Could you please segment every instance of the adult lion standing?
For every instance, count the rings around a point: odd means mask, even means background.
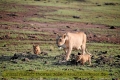
[[[72,49],[82,50],[82,54],[85,54],[86,48],[86,38],[87,40],[86,35],[84,32],[78,32],[74,33],[68,32],[66,33],[61,36],[58,35],[58,39],[57,37],[56,42],[58,46],[58,47],[62,47],[64,50],[66,54],[65,60],[66,59],[68,62],[69,58],[69,57],[71,53]]]

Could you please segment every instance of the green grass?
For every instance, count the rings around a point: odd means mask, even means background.
[[[11,22],[5,21],[1,21],[0,24],[3,25],[7,24],[9,25],[20,24],[16,22]]]
[[[62,71],[68,69],[66,70],[74,71],[72,70],[79,71],[87,71],[92,70],[94,72],[98,71],[96,72],[100,71],[104,71],[103,70],[108,72],[111,71],[112,71],[113,74],[117,72],[118,72],[119,68],[115,67],[114,66],[111,70],[111,67],[107,65],[102,66],[104,67],[97,66],[99,67],[94,68],[87,66],[79,66],[63,65],[55,65],[53,64],[57,62],[57,60],[54,60],[54,57],[63,53],[63,50],[58,50],[55,44],[51,46],[55,47],[53,51],[49,51],[51,44],[41,44],[40,46],[42,50],[43,51],[48,52],[48,56],[46,56],[43,58],[30,59],[30,61],[28,62],[21,61],[21,59],[16,60],[17,62],[18,63],[13,63],[9,60],[14,54],[15,53],[20,54],[18,53],[27,52],[27,48],[29,52],[30,50],[32,54],[33,53],[32,50],[32,45],[28,43],[30,42],[24,41],[23,41],[20,43],[16,42],[17,44],[16,46],[12,45],[12,44],[6,47],[11,51],[5,51],[5,47],[0,46],[0,48],[3,48],[4,50],[3,54],[0,55],[5,55],[9,58],[3,59],[7,61],[0,62],[2,66],[1,69],[2,71],[1,72],[9,70],[18,70],[22,71],[29,70],[41,71],[42,70],[44,71],[49,70]],[[110,55],[114,56],[119,55],[119,51],[120,51],[119,49],[120,45],[116,44],[111,44],[105,43],[107,44],[101,43],[89,43],[87,44],[88,50],[92,55],[94,55],[98,56],[96,55],[100,53],[94,52],[95,50],[98,51],[108,51],[108,52],[107,56],[111,56]],[[116,75],[114,75],[108,78],[109,80],[109,78],[113,78],[118,76],[118,74]],[[78,51],[74,51],[71,53],[77,54]],[[44,61],[47,61],[48,63],[49,64],[44,64]],[[23,42],[28,42],[25,44],[21,44],[21,43],[25,43]],[[94,64],[94,60],[93,59],[92,64]],[[2,67],[4,67],[5,65],[5,69],[2,69]],[[5,42],[3,45],[6,44]],[[9,42],[8,42],[9,44],[11,43]],[[2,52],[1,50],[0,52]],[[86,78],[88,78],[87,76]]]
[[[19,3],[18,6],[14,6],[8,5],[11,3],[15,3],[17,5],[17,2],[15,1],[5,1],[1,0],[0,3],[1,4],[3,5],[0,5],[0,11],[4,11],[13,12],[24,12],[28,10],[23,7],[19,7]]]
[[[96,51],[94,50],[99,51],[108,51],[109,55],[118,55],[119,53],[119,44],[115,44],[103,43],[88,43],[87,46],[88,46],[88,50],[92,52]],[[93,54],[94,54],[94,53],[93,52]]]
[[[69,72],[70,71],[82,71],[82,72],[86,71],[90,71],[97,72],[106,71],[112,73],[112,76],[111,76],[107,78],[108,80],[114,78],[119,78],[120,72],[120,71],[119,67],[115,66],[110,67],[112,66],[106,64],[104,65],[99,65],[96,67],[91,67],[87,65],[83,66],[78,66],[72,65],[74,66],[68,65],[54,65],[60,60],[58,59],[54,59],[55,56],[61,55],[64,51],[58,49],[56,44],[55,41],[43,41],[51,38],[49,37],[51,36],[38,36],[42,34],[46,35],[50,35],[51,33],[36,31],[32,30],[26,31],[28,30],[23,30],[21,29],[27,27],[32,28],[36,27],[37,28],[40,26],[34,26],[16,23],[17,22],[12,22],[2,21],[4,22],[0,22],[1,25],[7,24],[9,26],[15,25],[19,26],[21,30],[14,30],[8,29],[10,30],[0,30],[0,37],[5,35],[10,32],[11,39],[4,40],[0,40],[0,65],[1,63],[0,70],[0,75],[5,71],[10,70],[14,70],[14,71],[18,70],[23,71],[29,70],[42,71],[49,71],[53,70],[58,71],[63,71],[65,70]],[[71,0],[70,1],[66,0],[61,0],[57,2],[56,1],[56,0],[45,0],[40,1],[28,0],[0,0],[0,4],[5,4],[6,2],[6,5],[12,3],[18,4],[31,5],[38,6],[40,11],[38,13],[39,15],[43,15],[45,17],[28,17],[24,18],[28,21],[47,22],[57,22],[61,21],[66,22],[83,22],[87,23],[101,24],[113,26],[120,26],[120,11],[120,5],[114,5],[116,6],[108,5],[104,5],[105,2],[114,3],[118,3],[120,4],[119,0],[91,0],[86,0],[86,2],[83,2]],[[114,58],[115,63],[119,63],[119,58],[114,57],[118,55],[119,55],[120,50],[120,46],[119,44],[115,44],[104,42],[105,43],[100,43],[90,42],[92,43],[87,43],[87,48],[89,52],[97,58],[99,58],[100,51],[107,51],[106,57],[110,56]],[[10,59],[15,53],[19,54],[22,53],[31,52],[29,53],[33,54],[33,50],[32,48],[33,44],[39,44],[42,51],[47,52],[49,56],[43,56],[39,55],[39,58],[34,59],[30,59],[30,61],[23,61],[20,59],[14,60],[18,62],[16,63],[12,62]],[[116,31],[116,32],[111,29],[91,28],[86,28],[85,31],[88,32],[98,35],[100,34],[105,35],[112,35],[111,37],[119,36],[120,35],[119,31]],[[9,7],[4,5],[0,5],[0,11],[16,12],[27,11],[27,9],[23,9],[23,7],[16,6],[15,8],[13,7]],[[39,40],[29,40],[28,34],[29,35],[35,35],[37,36]],[[24,35],[24,40],[20,40],[16,39],[16,36],[17,38],[20,33],[23,37]],[[70,79],[75,80],[75,78],[51,78],[59,80],[63,79],[67,80]],[[95,78],[93,77],[86,77],[81,79],[86,79],[91,78],[88,80],[92,80]],[[74,15],[81,17],[78,19],[73,18]],[[72,53],[76,54],[79,52],[77,51],[72,51]],[[94,60],[96,59],[92,60],[92,64],[96,64]],[[102,6],[97,6],[96,3],[100,4]],[[50,12],[48,7],[52,7],[51,8]],[[49,62],[47,63],[49,64],[45,64],[45,61]],[[0,80],[4,77],[0,76]],[[84,28],[79,28],[80,31]],[[41,42],[40,39],[44,39]],[[21,79],[25,80],[25,77]],[[97,79],[102,79],[98,77]],[[56,27],[58,26],[54,26],[52,27]],[[13,80],[13,78],[10,79]]]
[[[102,34],[103,35],[107,35],[111,34],[111,37],[119,36],[120,35],[119,31],[114,31],[110,29],[106,29],[94,28],[86,28],[86,32],[92,33],[98,35]],[[79,27],[80,31],[82,28],[80,29]]]
[[[36,17],[32,18],[27,18],[27,21],[31,21],[44,22],[56,22],[56,20],[48,19],[49,18],[45,19],[47,18],[41,18]]]
[[[96,24],[102,24],[112,26],[118,26],[119,28],[120,24],[120,11],[119,13],[120,9],[120,4],[119,6],[120,2],[119,0],[113,0],[115,1],[109,0],[106,1],[102,0],[99,1],[95,0],[86,0],[85,2],[70,0],[72,1],[65,0],[64,2],[63,0],[61,1],[51,0],[50,2],[49,0],[43,1],[26,0],[15,0],[17,1],[9,0],[11,1],[6,1],[6,2],[13,3],[28,5],[33,5],[42,6],[43,8],[43,11],[46,11],[42,14],[45,15],[45,18],[39,18],[35,17],[27,18],[27,20],[29,20],[41,22],[49,22],[62,21],[83,22],[91,23]],[[28,10],[21,8],[23,7],[18,7],[14,8],[11,8],[6,11],[17,12],[22,11],[26,11]],[[48,11],[48,8],[44,8],[45,7],[49,7],[58,8],[57,11],[53,11],[53,12]],[[115,5],[103,5],[107,2],[112,3],[118,3],[114,6]],[[75,15],[80,16],[80,19],[75,19],[71,17]],[[3,10],[8,9],[5,7],[3,8],[0,9]],[[101,5],[102,6],[97,6],[97,4]],[[2,1],[3,4],[5,1]],[[3,7],[2,5],[1,7]],[[40,12],[41,14],[41,11]]]

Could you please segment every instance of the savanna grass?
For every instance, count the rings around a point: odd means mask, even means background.
[[[62,60],[60,59],[55,59],[55,56],[61,55],[64,51],[58,49],[55,43],[55,41],[45,41],[33,40],[29,40],[28,35],[38,35],[43,34],[47,35],[50,33],[45,33],[37,31],[29,31],[21,30],[23,31],[15,30],[6,30],[4,31],[0,30],[1,33],[0,36],[3,36],[5,32],[6,33],[11,33],[11,35],[12,39],[4,40],[0,40],[0,65],[1,63],[0,70],[0,75],[5,71],[8,70],[19,70],[30,71],[28,70],[37,71],[48,71],[53,70],[58,71],[62,71],[66,70],[67,72],[72,71],[83,71],[81,72],[88,71],[93,71],[97,72],[102,71],[106,71],[111,73],[109,77],[107,79],[119,78],[120,69],[116,66],[111,66],[106,64],[104,65],[98,65],[94,67],[97,63],[94,62],[97,61],[93,59],[92,62],[93,66],[89,66],[85,65],[86,66],[77,65],[79,66],[74,65],[58,64],[59,60]],[[86,0],[86,2],[81,2],[79,1],[77,2],[73,0],[69,1],[68,0],[64,0],[56,2],[56,0],[49,2],[49,0],[44,1],[26,0],[14,0],[16,1],[10,0],[1,0],[2,2],[0,4],[5,3],[13,3],[17,2],[17,4],[32,5],[36,5],[44,7],[45,6],[49,7],[50,6],[57,8],[57,10],[54,10],[50,12],[47,12],[44,14],[45,18],[34,18],[32,17],[27,20],[29,20],[41,22],[48,22],[63,21],[70,22],[68,21],[77,22],[87,22],[97,24],[102,24],[114,26],[120,26],[119,19],[119,5],[112,6],[112,5],[106,6],[108,5],[104,5],[105,2],[119,3],[119,0],[105,0],[107,1],[102,0],[98,1],[99,0]],[[101,51],[107,51],[107,54],[104,54],[108,57],[109,56],[113,57],[115,61],[119,60],[120,59],[115,56],[119,56],[120,48],[119,50],[120,45],[118,44],[104,43],[98,43],[92,42],[94,43],[87,43],[87,48],[89,52],[97,58],[98,58],[101,53]],[[39,58],[34,59],[30,59],[30,61],[21,61],[26,57],[22,57],[22,59],[11,60],[11,58],[15,53],[19,54],[20,53],[25,53],[29,52],[29,53],[33,54],[32,45],[36,43],[40,45],[41,50],[47,52],[49,56],[44,56],[38,55]],[[94,29],[92,28],[87,30],[89,30],[89,32],[93,32],[95,34],[111,34],[114,36],[119,35],[119,32],[115,33],[111,30],[102,29]],[[16,39],[17,35],[15,33],[23,34],[25,40],[18,40]],[[18,8],[18,10],[14,9],[8,10],[8,12],[19,12],[22,8]],[[18,23],[6,22],[1,22],[0,24],[7,24],[12,25]],[[39,37],[39,39],[48,39],[48,37]],[[94,79],[94,77],[85,77],[85,79]],[[73,15],[81,17],[78,19],[73,18],[73,16],[75,16]],[[4,7],[3,10],[1,7],[0,10],[2,11],[9,8]],[[76,54],[80,51],[72,51],[72,53]],[[101,77],[97,77],[97,79],[105,79],[107,78]],[[49,9],[45,8],[43,10],[44,12]],[[24,25],[23,25],[18,24],[23,28],[24,28]],[[100,6],[96,5],[96,2],[98,5],[98,2]],[[4,77],[0,76],[1,79]],[[28,26],[31,27],[35,27],[33,26]],[[11,80],[15,79],[11,78]],[[22,78],[23,80],[26,78]],[[56,79],[60,79],[62,78],[58,78]],[[67,78],[67,79],[71,79],[71,78]],[[72,78],[74,80],[76,78]]]
[[[84,1],[86,2],[77,1],[71,0],[73,1],[64,0],[66,1],[59,1],[55,0],[49,1],[50,0],[42,1],[26,0],[21,0],[23,1],[18,0],[14,2],[26,5],[34,5],[43,6],[43,7],[45,6],[52,7],[50,6],[55,7],[59,9],[56,11],[50,12],[49,14],[49,12],[45,12],[45,14],[43,14],[47,17],[43,18],[28,18],[28,20],[36,21],[41,22],[47,22],[64,21],[69,21],[76,22],[74,21],[81,22],[85,22],[97,24],[102,24],[112,26],[118,26],[119,28],[120,24],[119,23],[120,21],[119,16],[120,18],[119,9],[120,11],[119,7],[120,1],[117,0],[113,1],[109,0],[107,1],[101,0],[102,1],[91,0],[87,1],[89,0]],[[113,3],[117,5],[106,5],[104,4],[108,2],[109,3]],[[80,16],[80,19],[75,19],[71,16]],[[15,11],[17,10],[12,8],[10,11]],[[20,10],[20,11],[25,9],[19,9],[18,8],[18,12]],[[46,11],[46,9],[44,10]],[[52,13],[52,17],[51,15]],[[66,15],[68,16],[65,16]]]

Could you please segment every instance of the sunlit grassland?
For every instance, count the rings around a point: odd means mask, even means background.
[[[0,24],[9,24],[9,25],[20,24],[16,22],[11,22],[5,21],[1,21]]]
[[[57,56],[63,54],[64,52],[63,50],[59,50],[57,47],[55,39],[54,38],[51,42],[50,40],[50,36],[38,36],[42,34],[46,35],[50,35],[50,33],[30,30],[32,31],[22,30],[26,25],[24,25],[13,22],[0,22],[0,24],[6,24],[11,26],[17,24],[21,29],[19,30],[0,30],[0,37],[5,35],[10,34],[11,39],[0,40],[0,57],[2,58],[0,62],[1,66],[0,67],[0,75],[3,71],[10,70],[28,70],[43,71],[51,70],[62,71],[66,70],[75,71],[93,71],[97,72],[102,71],[112,72],[114,74],[107,79],[111,79],[119,76],[120,69],[117,67],[112,67],[108,65],[101,65],[103,66],[98,65],[96,68],[85,65],[85,66],[68,65],[62,64],[64,65],[54,65],[59,61],[54,59],[56,55]],[[86,0],[86,2],[82,2],[78,1],[78,2],[71,0],[70,1],[66,0],[61,0],[57,2],[56,1],[56,0],[46,0],[39,1],[29,0],[0,0],[2,1],[0,4],[7,3],[12,3],[28,5],[40,6],[42,12],[38,12],[38,15],[42,15],[45,17],[26,17],[26,20],[41,22],[57,22],[61,21],[66,22],[81,22],[97,24],[101,24],[113,26],[120,26],[120,7],[120,1],[118,0],[91,0]],[[119,55],[120,51],[120,46],[119,44],[115,44],[103,42],[104,43],[91,42],[87,42],[87,50],[93,55],[97,57],[101,50],[102,51],[107,51],[107,56],[115,57],[115,56]],[[16,60],[17,63],[13,63],[10,59],[15,53],[19,54],[20,53],[25,53],[29,52],[33,55],[33,44],[39,44],[41,49],[41,51],[49,53],[48,54],[48,56],[44,56],[38,55],[40,57],[36,59],[30,59],[30,61],[28,61]],[[116,30],[116,32],[111,29],[91,28],[87,28],[83,30],[87,31],[85,32],[92,33],[98,35],[100,34],[105,35],[110,34],[112,38],[113,37],[116,36],[120,36],[120,32]],[[26,9],[20,8],[16,6],[15,8],[11,7],[3,6],[0,5],[0,11],[17,12],[23,11],[27,11]],[[29,35],[33,35],[37,36],[38,40],[37,39],[33,40],[29,40]],[[111,5],[104,5],[105,2],[115,3],[119,3],[115,6]],[[17,39],[19,33],[20,34],[22,35],[23,39]],[[49,12],[49,7],[52,7],[56,9],[54,11],[54,9],[50,11]],[[72,51],[73,54],[76,54],[81,51]],[[73,18],[73,16],[78,16],[81,18],[77,19]],[[47,60],[48,64],[43,63]],[[97,6],[96,3],[97,3],[102,6]],[[32,28],[36,26],[32,25],[34,26],[28,26]],[[95,60],[92,60],[93,65]],[[43,39],[43,40],[44,41],[40,41],[40,39]],[[0,76],[0,80],[3,77],[1,76]],[[46,42],[44,39],[48,39]],[[2,56],[4,57],[5,55],[5,60]],[[83,29],[78,28],[81,30]]]
[[[30,41],[26,40],[20,41],[14,41],[13,43],[13,40],[8,40],[10,41],[4,40],[6,41],[0,41],[1,42],[0,46],[1,50],[0,49],[1,55],[7,54],[5,55],[9,54],[13,55],[14,53],[25,52],[31,52],[33,53],[32,45],[37,42],[38,43],[39,43],[41,50],[41,51],[50,53],[47,55],[51,56],[55,56],[65,53],[63,52],[65,51],[61,50],[58,49],[56,43],[55,45],[55,41],[52,42],[48,41]],[[87,43],[87,48],[88,52],[89,52],[94,55],[95,55],[99,54],[94,51],[108,51],[108,55],[114,55],[112,56],[119,55],[120,48],[119,50],[120,45],[118,44],[102,43],[96,43],[92,42],[94,43]],[[72,51],[72,53],[76,54],[81,51],[77,50],[79,51],[74,50],[76,51]],[[3,46],[6,45],[6,47]],[[42,44],[45,43],[47,44]],[[51,50],[52,47],[52,52]]]
[[[73,65],[75,66],[67,65],[57,65],[53,64],[57,62],[58,61],[54,59],[54,57],[63,53],[64,53],[63,50],[59,50],[56,46],[55,44],[41,44],[40,46],[42,51],[44,51],[48,53],[48,56],[45,56],[43,59],[41,55],[41,58],[34,59],[30,59],[30,61],[28,62],[24,62],[18,59],[17,61],[16,59],[17,63],[13,63],[9,60],[15,53],[20,54],[18,53],[23,53],[29,51],[33,54],[32,49],[32,45],[27,41],[23,41],[20,43],[19,44],[16,40],[17,45],[9,45],[5,48],[5,47],[0,46],[0,48],[4,48],[4,50],[1,51],[3,51],[1,55],[7,56],[6,61],[2,62],[0,62],[2,66],[1,67],[1,68],[5,66],[5,69],[1,69],[1,72],[9,70],[19,70],[23,71],[28,70],[43,71],[44,69],[44,71],[48,70],[49,72],[49,70],[62,71],[67,69],[71,71],[71,70],[74,71],[72,70],[79,71],[94,71],[92,72],[97,71],[97,72],[102,71],[104,71],[102,70],[109,72],[110,70],[113,74],[118,72],[119,68],[112,68],[111,70],[111,67],[106,65],[105,65],[102,67],[98,67],[94,68],[87,66],[77,66]],[[106,51],[108,52],[107,56],[114,56],[119,55],[119,49],[120,45],[116,44],[112,44],[106,43],[107,44],[101,43],[87,43],[87,48],[90,53],[95,56],[96,56],[100,53],[93,52],[96,51]],[[107,80],[108,79],[112,78],[116,76],[116,77],[119,75],[114,75],[108,78],[107,76]],[[50,47],[53,46],[54,48],[54,50],[50,51]],[[72,53],[76,54],[79,52],[77,51],[72,51]],[[44,61],[47,61],[48,64],[44,64]],[[8,48],[9,50],[10,51],[6,51],[6,48]],[[22,43],[27,43],[25,44],[20,44]],[[6,42],[6,41],[3,43],[6,44],[8,43],[4,43]],[[94,61],[93,59],[92,62]],[[9,43],[11,42],[7,42]],[[92,64],[94,64],[93,62]]]
[[[112,5],[104,5],[106,1],[97,1],[99,2],[95,1],[96,2],[89,0],[91,1],[81,2],[71,2],[68,4],[61,3],[64,4],[59,6],[59,3],[61,2],[55,3],[56,4],[54,5],[52,5],[53,3],[54,4],[54,3],[50,2],[42,3],[42,2],[41,0],[40,5],[45,4],[48,6],[51,6],[46,4],[51,4],[52,6],[55,7],[59,7],[57,8],[59,9],[55,11],[47,13],[49,12],[46,12],[45,14],[46,18],[42,20],[44,21],[42,22],[46,21],[50,21],[51,18],[51,21],[71,21],[76,22],[74,21],[81,22],[85,22],[97,24],[101,24],[113,26],[119,26],[120,24],[119,25],[120,20],[119,17],[120,19],[120,14],[119,10],[120,11],[119,7],[120,7],[119,3],[120,3],[118,0],[114,1],[110,1],[110,2],[117,3],[119,4],[114,6]],[[71,16],[78,16],[81,18],[79,19],[75,19]],[[36,18],[36,20],[35,19],[34,17],[32,20],[34,19],[36,21],[38,21],[40,20]],[[102,6],[97,6],[96,3],[100,4]],[[66,7],[62,6],[65,5],[66,5]],[[60,9],[58,8],[62,8],[63,9]]]
[[[19,6],[19,4],[18,3],[15,1],[5,1],[1,0],[0,3],[1,4],[0,7],[0,11],[4,11],[13,12],[24,12],[28,10],[24,8]],[[18,5],[18,6],[14,6],[8,5],[11,3],[16,4],[17,5],[18,4]]]
[[[96,54],[94,51],[108,51],[108,54],[111,55],[118,55],[120,50],[119,47],[120,45],[116,44],[102,43],[88,43],[87,46],[88,50],[93,54],[95,53]],[[92,52],[93,52],[94,53],[92,53]]]
[[[15,1],[11,0],[9,1],[5,1],[8,2],[20,4],[29,5],[43,6],[43,12],[44,10],[45,12],[41,14],[45,16],[45,18],[41,18],[33,17],[25,18],[28,20],[36,21],[41,22],[53,22],[58,21],[56,22],[62,21],[66,21],[66,22],[68,21],[77,22],[75,21],[80,22],[84,22],[96,24],[102,24],[112,26],[120,26],[120,7],[119,9],[120,5],[119,6],[120,2],[119,0],[113,0],[115,1],[109,0],[106,1],[102,0],[99,1],[95,0],[86,0],[85,2],[70,0],[71,1],[67,0],[58,1],[56,0],[47,0],[43,1],[45,0],[40,1],[28,0],[17,0]],[[25,9],[20,8],[22,7],[18,7],[16,6],[15,8],[11,8],[6,11],[11,11],[15,12],[20,11],[28,11]],[[50,7],[57,8],[57,10],[55,11],[49,12],[49,8],[44,8],[45,7]],[[106,5],[104,4],[108,2],[109,3],[114,3],[117,5]],[[78,16],[81,18],[77,19],[73,18],[72,16]],[[1,10],[7,9],[5,8],[1,8]],[[4,1],[3,1],[1,2],[6,2]],[[2,5],[1,7],[3,7]],[[99,5],[101,6],[98,6]]]
[[[103,35],[108,36],[106,35],[111,35],[113,37],[119,36],[120,35],[119,31],[114,31],[110,29],[106,29],[94,28],[86,28],[85,31],[89,33],[92,33],[98,35],[102,34]],[[78,28],[81,30],[83,29]]]

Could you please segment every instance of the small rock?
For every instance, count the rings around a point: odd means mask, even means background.
[[[35,70],[31,69],[25,71],[31,71],[35,72]]]
[[[97,37],[97,35],[92,35],[95,37]]]
[[[112,80],[120,80],[117,78],[112,78]]]
[[[3,17],[1,16],[0,16],[1,19]]]
[[[6,15],[13,16],[18,16],[16,14],[12,13]]]
[[[107,51],[104,51],[101,53],[106,54],[107,54]]]
[[[113,26],[112,26],[108,29],[117,29]]]
[[[70,26],[65,26],[68,28],[70,28]]]
[[[25,58],[21,61],[29,61],[27,62],[31,61],[27,58]]]
[[[116,5],[116,3],[106,3],[103,5]]]
[[[46,62],[45,60],[44,64],[48,64],[47,60]]]
[[[73,16],[73,18],[79,19],[81,17],[77,16]]]
[[[47,55],[48,57],[48,53],[46,52],[41,52],[42,55]]]
[[[15,53],[13,57],[11,57],[12,60],[17,59],[18,59],[19,56],[16,54]]]
[[[8,45],[4,45],[1,47],[6,47]]]
[[[97,4],[97,6],[102,6],[99,4]]]
[[[120,58],[120,55],[115,56],[119,58]]]

